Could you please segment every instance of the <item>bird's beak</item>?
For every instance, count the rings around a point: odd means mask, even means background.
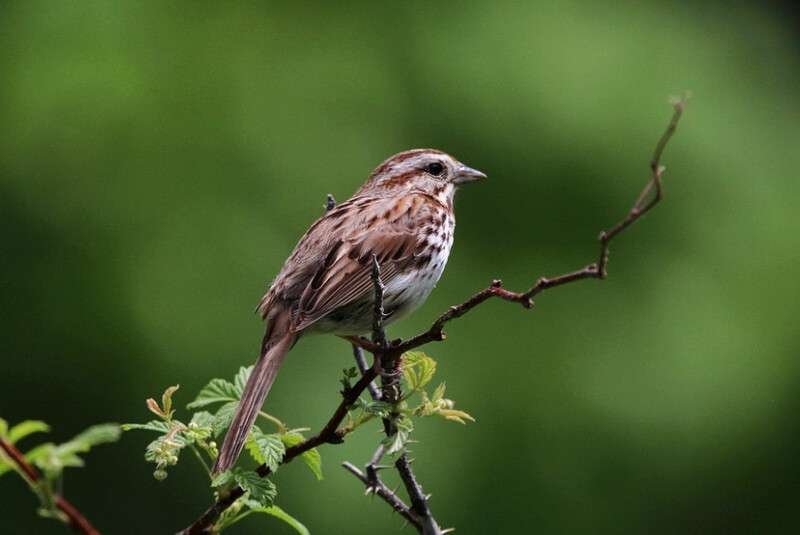
[[[455,176],[452,181],[454,184],[458,185],[466,183],[478,181],[487,178],[487,175],[482,172],[462,164],[457,169]]]

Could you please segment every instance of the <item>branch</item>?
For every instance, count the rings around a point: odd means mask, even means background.
[[[352,345],[353,355],[359,372],[363,375],[368,368],[368,366],[362,349],[356,345]],[[373,400],[380,400],[380,392],[374,382],[370,382],[367,388]]]
[[[422,529],[422,523],[415,513],[391,490],[385,484],[379,480],[375,482],[371,481],[368,476],[363,473],[350,462],[345,462],[341,465],[363,482],[367,487],[367,493],[372,492],[380,497],[385,501],[419,531]]]
[[[395,465],[410,497],[412,505],[412,512],[416,513],[421,519],[422,525],[419,531],[424,535],[441,535],[443,532],[432,515],[427,503],[429,497],[424,494],[421,486],[417,481],[411,469],[406,453],[404,453],[396,460]]]
[[[504,289],[500,279],[495,280],[486,288],[477,292],[465,301],[450,308],[436,319],[429,329],[404,341],[396,340],[389,347],[394,351],[402,353],[432,342],[438,342],[447,339],[443,329],[447,323],[462,316],[490,298],[496,298],[521,304],[525,308],[532,308],[534,304],[533,298],[546,290],[585,279],[606,279],[610,242],[654,207],[662,198],[662,176],[666,169],[660,162],[664,151],[676,129],[686,104],[686,97],[672,102],[674,111],[669,124],[657,143],[650,164],[651,175],[635,202],[624,218],[608,229],[599,233],[600,253],[597,261],[581,269],[553,277],[540,277],[526,292],[515,292]],[[363,349],[374,353],[378,349],[375,344],[363,338],[351,337],[350,341]]]
[[[53,497],[53,503],[66,517],[70,525],[75,531],[88,535],[100,535],[100,533],[68,500],[56,493]],[[42,479],[38,470],[28,462],[24,455],[12,444],[1,438],[0,439],[0,447],[8,458],[18,469],[24,476],[31,486],[36,487],[40,483]]]
[[[392,492],[388,490],[378,476],[379,463],[385,452],[384,444],[380,443],[362,474],[350,463],[343,463],[343,467],[355,475],[367,486],[366,493],[373,492],[385,500],[394,510],[399,512],[410,521],[418,531],[424,535],[441,535],[442,531],[433,516],[427,503],[427,498],[424,494],[413,473],[405,451],[397,460],[395,464],[411,500],[411,509],[407,506]],[[375,295],[372,342],[380,348],[375,354],[377,366],[381,368],[381,391],[373,393],[373,399],[386,401],[394,406],[401,398],[400,377],[402,373],[400,366],[400,357],[402,353],[396,348],[387,351],[386,336],[383,327],[384,312],[383,301],[385,288],[380,277],[380,266],[374,254],[372,276]],[[386,436],[390,437],[398,433],[394,420],[398,415],[393,413],[390,417],[383,420]]]

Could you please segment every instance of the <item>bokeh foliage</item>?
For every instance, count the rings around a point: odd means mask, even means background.
[[[532,313],[500,301],[489,303],[450,326],[448,342],[428,348],[449,391],[478,421],[469,427],[420,424],[415,466],[439,520],[468,534],[528,529],[543,533],[784,532],[794,519],[800,468],[796,453],[798,397],[798,186],[800,125],[798,35],[792,21],[767,4],[636,2],[329,4],[174,2],[27,2],[5,2],[0,9],[0,207],[1,413],[6,420],[46,419],[65,440],[93,422],[137,420],[144,400],[176,382],[194,393],[211,377],[231,375],[254,359],[262,328],[251,309],[300,234],[321,211],[326,192],[345,199],[380,159],[417,145],[442,148],[491,175],[489,180],[460,193],[457,204],[458,236],[446,275],[424,309],[390,330],[392,337],[410,334],[495,276],[520,289],[542,274],[560,273],[592,261],[597,233],[624,213],[647,177],[647,158],[670,113],[666,96],[689,88],[695,95],[679,132],[665,155],[667,200],[612,247],[609,281],[580,283],[542,296]],[[131,434],[118,444],[96,450],[86,468],[69,476],[67,494],[99,527],[117,533],[168,532],[183,526],[207,504],[201,474],[177,466],[167,485],[156,483],[140,454],[145,440]],[[316,533],[371,533],[374,526],[402,523],[381,504],[367,502],[357,481],[337,467],[341,460],[365,461],[379,436],[365,432],[324,453],[326,479],[319,483],[298,464],[280,472],[281,503]],[[302,340],[292,352],[269,399],[270,412],[311,425],[324,422],[337,401],[338,373],[352,362],[345,343],[321,337]],[[62,532],[30,515],[33,498],[12,477],[0,482],[4,521],[19,533]]]

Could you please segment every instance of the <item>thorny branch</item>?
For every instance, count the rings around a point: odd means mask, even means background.
[[[584,279],[604,279],[607,275],[608,255],[611,241],[655,206],[662,199],[662,177],[665,169],[660,162],[664,151],[676,129],[685,107],[686,98],[673,101],[673,114],[667,128],[657,143],[650,164],[650,178],[624,218],[598,236],[600,247],[598,260],[581,269],[553,277],[541,277],[525,292],[515,292],[504,289],[500,280],[496,280],[460,304],[452,306],[435,320],[429,329],[406,340],[396,340],[389,342],[372,341],[359,337],[348,338],[356,347],[370,352],[378,359],[379,355],[397,360],[404,352],[432,342],[443,341],[446,337],[443,329],[447,323],[462,316],[485,301],[494,297],[521,304],[525,308],[533,308],[533,298],[543,291]],[[367,368],[364,362],[361,379],[349,389],[343,392],[343,399],[328,422],[318,434],[297,445],[287,449],[282,464],[290,461],[301,453],[325,443],[342,443],[344,433],[339,427],[346,415],[349,407],[355,402],[363,391],[368,389],[377,375],[375,367]],[[203,515],[181,533],[190,534],[210,533],[219,515],[244,494],[240,487],[236,487],[210,507]],[[404,467],[397,467],[406,486],[412,496],[412,507],[408,507],[393,493],[382,491],[380,486],[374,491],[405,517],[420,531],[424,529],[413,500],[417,498],[414,484],[409,484],[413,478],[404,477]],[[361,479],[365,478],[370,486],[375,481],[351,465],[345,465],[346,469]],[[257,471],[262,477],[268,475],[270,470],[262,464]],[[328,210],[335,206],[335,200],[330,195],[325,203]],[[424,496],[419,488],[419,495]]]
[[[85,535],[100,535],[99,531],[82,515],[78,509],[62,496],[59,494],[54,496],[53,503],[57,509],[63,513],[74,530]],[[4,439],[0,438],[0,447],[5,455],[20,471],[32,486],[36,486],[40,484],[41,480],[41,476],[38,470],[28,462],[24,455],[12,444]]]
[[[389,504],[393,509],[407,520],[412,525],[417,529],[421,531],[422,525],[419,519],[403,501],[390,489],[380,480],[374,482],[369,479],[369,477],[351,463],[345,462],[341,465],[363,482],[367,487],[369,492],[376,494]]]
[[[385,444],[380,443],[366,467],[363,474],[347,461],[342,466],[366,484],[367,494],[374,493],[382,498],[396,511],[406,518],[422,535],[439,535],[443,533],[431,512],[421,486],[416,480],[405,452],[400,455],[395,464],[411,500],[411,507],[407,506],[394,492],[388,489],[378,476],[378,470],[386,467],[379,464],[385,453]],[[386,337],[382,323],[384,315],[383,305],[384,287],[380,278],[380,267],[374,255],[372,275],[375,298],[372,341],[380,344],[381,350],[375,354],[376,365],[380,367],[381,383],[382,387],[380,393],[372,394],[373,399],[385,401],[394,405],[401,398],[400,377],[402,373],[400,366],[401,353],[386,350]],[[383,420],[385,432],[388,438],[398,433],[394,420],[398,415],[393,414]],[[354,345],[354,351],[359,349]]]

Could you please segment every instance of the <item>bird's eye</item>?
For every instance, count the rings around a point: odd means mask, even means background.
[[[445,169],[442,163],[438,162],[434,162],[429,164],[425,167],[426,172],[434,176],[438,176],[442,175]]]

